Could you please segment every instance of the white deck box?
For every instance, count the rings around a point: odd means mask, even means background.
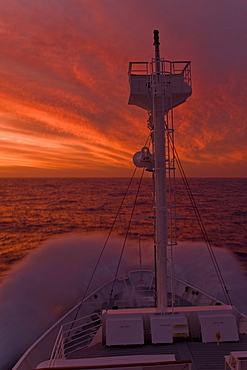
[[[179,314],[163,313],[165,314],[154,314],[150,316],[151,339],[153,344],[164,343],[172,343],[174,337],[186,337],[189,335],[188,330],[187,318],[183,315]]]
[[[144,334],[143,321],[142,317],[123,317],[119,316],[115,318],[110,318],[106,320],[106,346],[121,345],[144,345]]]
[[[239,336],[237,324],[235,316],[229,312],[220,312],[222,311],[217,312],[213,311],[211,312],[198,313],[198,317],[200,322],[201,328],[202,340],[204,343],[211,342],[226,342],[230,341],[235,342],[239,341]]]

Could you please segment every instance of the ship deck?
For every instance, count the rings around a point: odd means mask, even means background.
[[[183,341],[177,341],[172,344],[159,344],[154,345],[150,344],[139,346],[121,346],[107,347],[101,344],[101,328],[88,348],[77,350],[69,356],[69,359],[88,358],[118,356],[145,355],[159,355],[174,354],[177,361],[184,360],[190,360],[192,363],[192,370],[225,370],[225,361],[224,356],[228,356],[230,352],[241,351],[246,351],[247,345],[247,335],[241,335],[239,342],[227,342],[216,344],[218,343],[207,343]]]

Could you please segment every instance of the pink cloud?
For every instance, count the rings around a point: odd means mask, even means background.
[[[204,3],[178,0],[169,3],[159,0],[143,5],[142,1],[122,0],[112,3],[95,0],[36,1],[2,0],[0,20],[0,47],[1,51],[0,70],[1,81],[0,94],[0,131],[5,140],[0,140],[0,150],[4,167],[16,164],[46,169],[53,168],[63,171],[65,176],[74,168],[79,168],[85,176],[89,167],[97,173],[100,167],[109,166],[108,176],[115,170],[132,168],[132,156],[145,142],[148,132],[146,128],[146,113],[137,108],[128,106],[128,81],[127,70],[129,61],[148,61],[153,57],[152,32],[157,27],[160,31],[162,56],[171,59],[192,59],[193,85],[193,94],[186,104],[175,111],[177,134],[176,142],[182,157],[193,176],[193,165],[207,163],[206,175],[214,174],[216,165],[225,174],[225,164],[229,164],[228,173],[230,177],[234,166],[239,163],[243,174],[246,164],[246,91],[245,82],[247,74],[244,62],[247,53],[245,49],[247,29],[244,15],[247,5],[241,2],[234,4],[228,0]]]

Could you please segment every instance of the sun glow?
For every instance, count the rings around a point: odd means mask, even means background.
[[[93,7],[90,1],[65,1],[61,3],[55,0],[56,6],[50,7],[40,0],[30,3],[28,7],[19,0],[13,4],[3,0],[0,15],[1,32],[0,46],[1,50],[0,73],[1,80],[0,97],[0,176],[9,175],[14,167],[13,176],[18,167],[30,167],[30,175],[39,175],[38,169],[43,169],[40,176],[45,176],[45,169],[58,170],[61,176],[72,176],[74,168],[76,175],[87,176],[95,171],[95,176],[127,175],[132,168],[132,155],[144,145],[148,134],[146,126],[147,113],[127,105],[129,92],[127,71],[129,61],[152,59],[152,39],[153,21],[160,30],[162,55],[168,59],[192,59],[193,93],[184,106],[175,109],[176,143],[181,159],[185,161],[189,174],[193,176],[193,166],[207,165],[205,176],[215,175],[217,166],[219,176],[225,172],[225,166],[228,165],[228,176],[246,176],[246,96],[244,56],[244,49],[239,47],[243,35],[247,33],[246,22],[242,19],[243,9],[231,8],[231,14],[235,15],[230,35],[217,33],[219,23],[223,26],[229,10],[216,6],[213,19],[209,8],[204,6],[203,18],[198,10],[194,13],[181,2],[182,19],[173,5],[168,10],[165,4],[146,4],[117,2],[111,7],[102,1]],[[202,26],[195,28],[196,16]],[[167,22],[163,22],[163,13],[168,15]],[[208,44],[209,35],[215,43]],[[217,26],[211,21],[217,16]],[[236,174],[236,162],[241,171]],[[142,6],[143,11],[140,15],[138,4]],[[239,26],[234,29],[234,21]],[[217,53],[220,45],[221,54]]]

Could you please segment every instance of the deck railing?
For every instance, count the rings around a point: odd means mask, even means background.
[[[159,66],[160,69],[159,74],[162,75],[182,75],[185,83],[191,86],[191,61],[168,61],[161,58]],[[149,76],[155,73],[156,67],[156,62],[154,58],[151,63],[145,62],[129,62],[129,76]]]
[[[101,325],[101,317],[97,312],[66,324],[61,327],[53,348],[52,352],[48,366],[52,368],[55,364],[56,360],[63,359],[67,358],[70,354],[80,349],[85,348],[88,346],[94,337]]]

